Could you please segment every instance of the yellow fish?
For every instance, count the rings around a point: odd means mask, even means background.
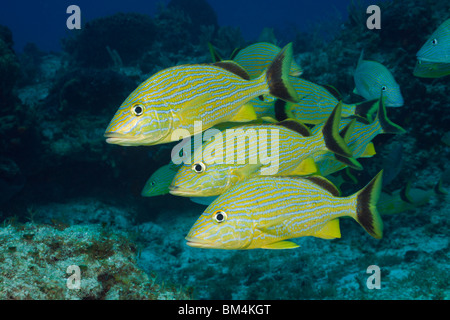
[[[326,179],[320,176],[313,176],[309,178],[280,176],[261,176],[249,179],[227,191],[211,203],[195,223],[186,237],[187,245],[200,248],[231,249],[286,249],[299,247],[289,239],[307,236],[313,236],[326,239],[340,238],[339,217],[352,217],[373,237],[379,240],[382,236],[383,224],[376,207],[382,184],[382,170],[368,185],[358,192],[348,197],[340,197],[338,189]]]
[[[126,146],[151,145],[172,142],[186,137],[176,135],[172,138],[172,133],[178,129],[182,129],[190,135],[194,135],[194,121],[201,121],[203,131],[219,123],[230,121],[249,121],[257,119],[253,107],[246,103],[256,97],[269,94],[281,99],[294,102],[298,101],[297,95],[289,81],[289,73],[293,55],[292,42],[282,49],[269,66],[259,77],[253,80],[244,80],[248,76],[244,69],[234,62],[220,62],[216,64],[185,65],[172,67],[161,71],[152,76],[144,82],[128,96],[114,116],[107,128],[105,134],[107,142]]]
[[[374,61],[364,60],[362,51],[354,74],[355,90],[353,92],[363,97],[367,100],[376,99],[383,93],[386,98],[386,106],[391,107],[400,107],[404,105],[404,100],[400,90],[400,86],[395,80],[392,74],[385,66],[378,62]]]
[[[202,151],[196,158],[202,158],[192,163],[187,163],[181,166],[169,188],[171,194],[181,196],[203,197],[219,195],[233,186],[254,175],[265,175],[269,174],[284,175],[309,175],[317,172],[317,168],[313,160],[313,156],[318,153],[331,152],[338,154],[342,157],[351,159],[352,155],[340,134],[338,130],[342,103],[338,103],[326,123],[321,130],[312,135],[307,127],[294,120],[288,120],[275,124],[244,125],[232,131],[219,132],[211,139],[203,144],[196,152]],[[234,140],[237,140],[237,146],[234,150]],[[261,145],[264,140],[264,146],[266,150],[262,150]],[[223,161],[225,151],[227,160]],[[219,153],[218,150],[226,150]],[[349,160],[343,163],[353,161]]]

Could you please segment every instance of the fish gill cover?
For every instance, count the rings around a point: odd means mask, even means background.
[[[157,299],[170,298],[221,299],[448,299],[448,214],[450,208],[443,192],[449,187],[449,145],[441,141],[448,132],[449,77],[420,78],[413,75],[417,52],[448,17],[449,1],[400,1],[380,2],[381,29],[368,30],[366,7],[357,1],[348,1],[348,20],[331,19],[318,21],[313,31],[265,29],[259,39],[246,39],[240,27],[219,25],[221,12],[214,12],[214,2],[174,0],[159,7],[154,15],[118,12],[84,22],[80,30],[73,30],[63,39],[61,52],[47,52],[30,42],[21,52],[14,49],[15,29],[0,26],[0,216],[3,222],[0,232],[0,298],[5,299]],[[383,170],[389,184],[383,185],[378,207],[384,227],[382,240],[373,239],[351,219],[340,221],[340,238],[329,240],[308,237],[289,239],[301,248],[290,250],[251,250],[245,251],[200,249],[187,246],[184,238],[206,207],[185,198],[169,194],[168,181],[162,180],[167,194],[150,197],[141,197],[146,182],[157,169],[169,163],[175,143],[152,146],[125,147],[106,144],[103,135],[116,110],[134,89],[161,70],[185,64],[212,63],[208,43],[226,60],[235,56],[234,49],[242,49],[256,42],[274,42],[280,49],[292,41],[293,60],[303,71],[301,78],[316,84],[333,86],[341,95],[344,103],[355,104],[365,100],[354,93],[354,71],[363,49],[365,59],[379,62],[390,71],[401,89],[405,104],[399,108],[370,107],[367,121],[356,115],[357,123],[343,116],[340,132],[353,154],[357,148],[350,143],[352,134],[367,135],[369,129],[380,133],[378,114],[406,130],[406,134],[379,134],[357,150],[363,170],[348,168],[326,177],[347,196],[360,190],[386,165],[396,170]],[[366,286],[367,268],[375,264],[382,269],[381,290],[371,290]],[[82,291],[71,291],[67,286],[67,266],[80,266]],[[297,166],[310,171],[324,164],[341,168],[345,166],[332,155]],[[274,97],[266,96],[253,101],[255,111],[267,112],[275,103]],[[399,144],[401,148],[401,165],[387,160],[398,157]],[[237,116],[248,116],[252,109],[247,105]],[[300,2],[297,7],[284,8],[290,11],[303,10]],[[292,109],[283,109],[282,115],[292,115]],[[30,272],[37,285],[29,286]],[[271,231],[276,224],[260,228]],[[325,41],[321,35],[333,31]],[[83,15],[89,8],[81,6]]]

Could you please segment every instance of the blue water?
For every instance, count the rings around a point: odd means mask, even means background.
[[[156,0],[144,1],[140,0],[118,1],[99,1],[79,0],[75,1],[61,0],[49,0],[33,1],[20,0],[16,1],[9,1],[7,5],[3,5],[0,14],[0,24],[8,26],[14,33],[15,49],[20,52],[27,42],[33,42],[43,51],[61,51],[60,39],[69,35],[70,31],[66,27],[66,20],[69,15],[65,12],[68,6],[74,4],[80,7],[82,15],[82,24],[96,18],[105,16],[120,12],[138,12],[152,16],[157,12],[157,3],[168,3],[168,0],[162,1]],[[219,0],[209,0],[210,4],[217,14],[219,25],[224,26],[237,26],[241,28],[242,33],[247,40],[255,40],[264,27],[270,27],[282,29],[294,26],[300,30],[310,30],[313,25],[328,19],[346,20],[347,16],[347,7],[351,1],[345,0],[324,0],[310,1],[280,0],[275,2],[271,0],[264,1],[236,0],[223,1]],[[370,1],[364,0],[363,5],[370,3]]]

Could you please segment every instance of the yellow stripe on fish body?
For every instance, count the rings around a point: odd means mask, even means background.
[[[343,139],[339,134],[338,130],[340,118],[340,104],[338,104],[331,114],[326,124],[322,129],[311,136],[308,128],[294,120],[288,120],[275,124],[244,125],[236,131],[219,132],[213,138],[202,145],[201,152],[202,160],[196,162],[192,165],[188,164],[183,165],[175,176],[170,187],[170,193],[179,196],[193,196],[202,197],[219,195],[240,182],[252,176],[273,174],[282,175],[307,175],[316,173],[317,168],[313,160],[315,154],[331,151],[344,157],[351,156]],[[226,150],[227,156],[231,149],[233,152],[231,161],[225,158],[225,152],[218,154],[218,150]],[[261,141],[266,141],[265,161],[261,160],[263,154],[261,148]],[[237,137],[237,148],[229,149],[228,141],[233,143]],[[249,143],[245,142],[248,137]],[[262,136],[263,131],[266,135]]]
[[[380,63],[375,61],[363,60],[364,51],[362,52],[359,59],[354,75],[355,89],[353,92],[363,97],[367,100],[377,99],[382,91],[386,98],[386,106],[391,107],[399,107],[403,106],[404,102],[400,89],[400,87],[389,70],[385,66]]]
[[[202,127],[203,131],[219,123],[229,121],[252,121],[256,116],[253,111],[246,103],[256,97],[263,95],[270,94],[282,99],[295,101],[299,100],[289,81],[288,74],[292,59],[292,44],[288,44],[273,60],[267,70],[256,79],[249,81],[242,78],[234,72],[225,69],[228,64],[222,62],[220,66],[212,65],[186,65],[169,68],[161,71],[151,77],[139,86],[124,102],[117,112],[106,130],[105,134],[108,143],[118,144],[127,146],[134,145],[150,145],[170,142],[182,137],[171,137],[175,129],[186,129],[192,136],[194,132],[194,121],[202,121]],[[230,70],[236,71],[236,63]]]
[[[263,42],[259,42],[248,46],[240,50],[235,56],[233,60],[243,67],[248,73],[251,79],[254,79],[261,75],[270,64],[276,55],[280,52],[281,48],[271,43]],[[290,71],[290,75],[295,77],[300,76],[303,72],[302,68],[293,60],[291,66]]]
[[[343,217],[352,217],[372,236],[378,239],[382,237],[382,222],[376,208],[382,184],[382,171],[365,187],[350,197],[339,197],[334,186],[327,180],[320,176],[308,178],[273,176],[262,176],[249,179],[234,187],[214,200],[194,224],[186,237],[188,246],[203,248],[230,249],[253,249],[257,248],[272,249],[283,249],[299,247],[296,243],[286,240],[306,236],[313,236],[326,239],[340,238],[340,232],[338,218]]]
[[[324,141],[322,132],[318,132],[315,136],[309,136],[309,129],[294,121],[285,121],[285,125],[271,124],[244,125],[236,128],[232,131],[228,130],[220,132],[213,136],[211,140],[204,142],[201,149],[202,161],[198,161],[193,164],[184,164],[176,174],[170,187],[170,194],[182,196],[193,196],[202,197],[219,195],[236,184],[252,175],[269,174],[286,174],[303,170],[303,174],[311,174],[316,172],[315,164],[306,162],[301,166],[302,162],[316,152],[327,150]],[[265,152],[267,156],[267,161],[261,161],[262,152],[261,147],[262,136],[263,132],[267,148]],[[265,173],[271,166],[274,171]],[[217,150],[223,150],[222,154],[218,154]],[[278,148],[277,154],[272,148]],[[234,146],[230,149],[229,141]],[[295,130],[291,127],[298,126]],[[196,170],[197,165],[201,170]],[[214,155],[211,159],[208,155]],[[230,157],[231,161],[226,158]]]

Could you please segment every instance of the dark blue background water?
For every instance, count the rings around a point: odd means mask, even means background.
[[[166,3],[170,1],[152,0],[147,1],[139,0],[114,1],[70,0],[43,0],[39,1],[17,0],[2,4],[0,12],[0,24],[8,26],[12,30],[15,43],[15,49],[20,52],[27,42],[33,42],[43,51],[60,51],[60,38],[67,36],[70,32],[65,25],[69,14],[65,13],[68,6],[74,4],[80,6],[81,12],[82,24],[95,18],[109,15],[119,12],[137,12],[153,16],[156,12],[158,3]],[[217,13],[219,25],[239,26],[245,39],[250,41],[255,40],[264,27],[271,27],[281,30],[296,28],[303,31],[309,31],[313,25],[331,19],[342,20],[347,18],[347,8],[352,0],[320,0],[310,1],[288,0],[225,0],[208,0],[210,4]],[[368,5],[370,0],[360,1]]]

